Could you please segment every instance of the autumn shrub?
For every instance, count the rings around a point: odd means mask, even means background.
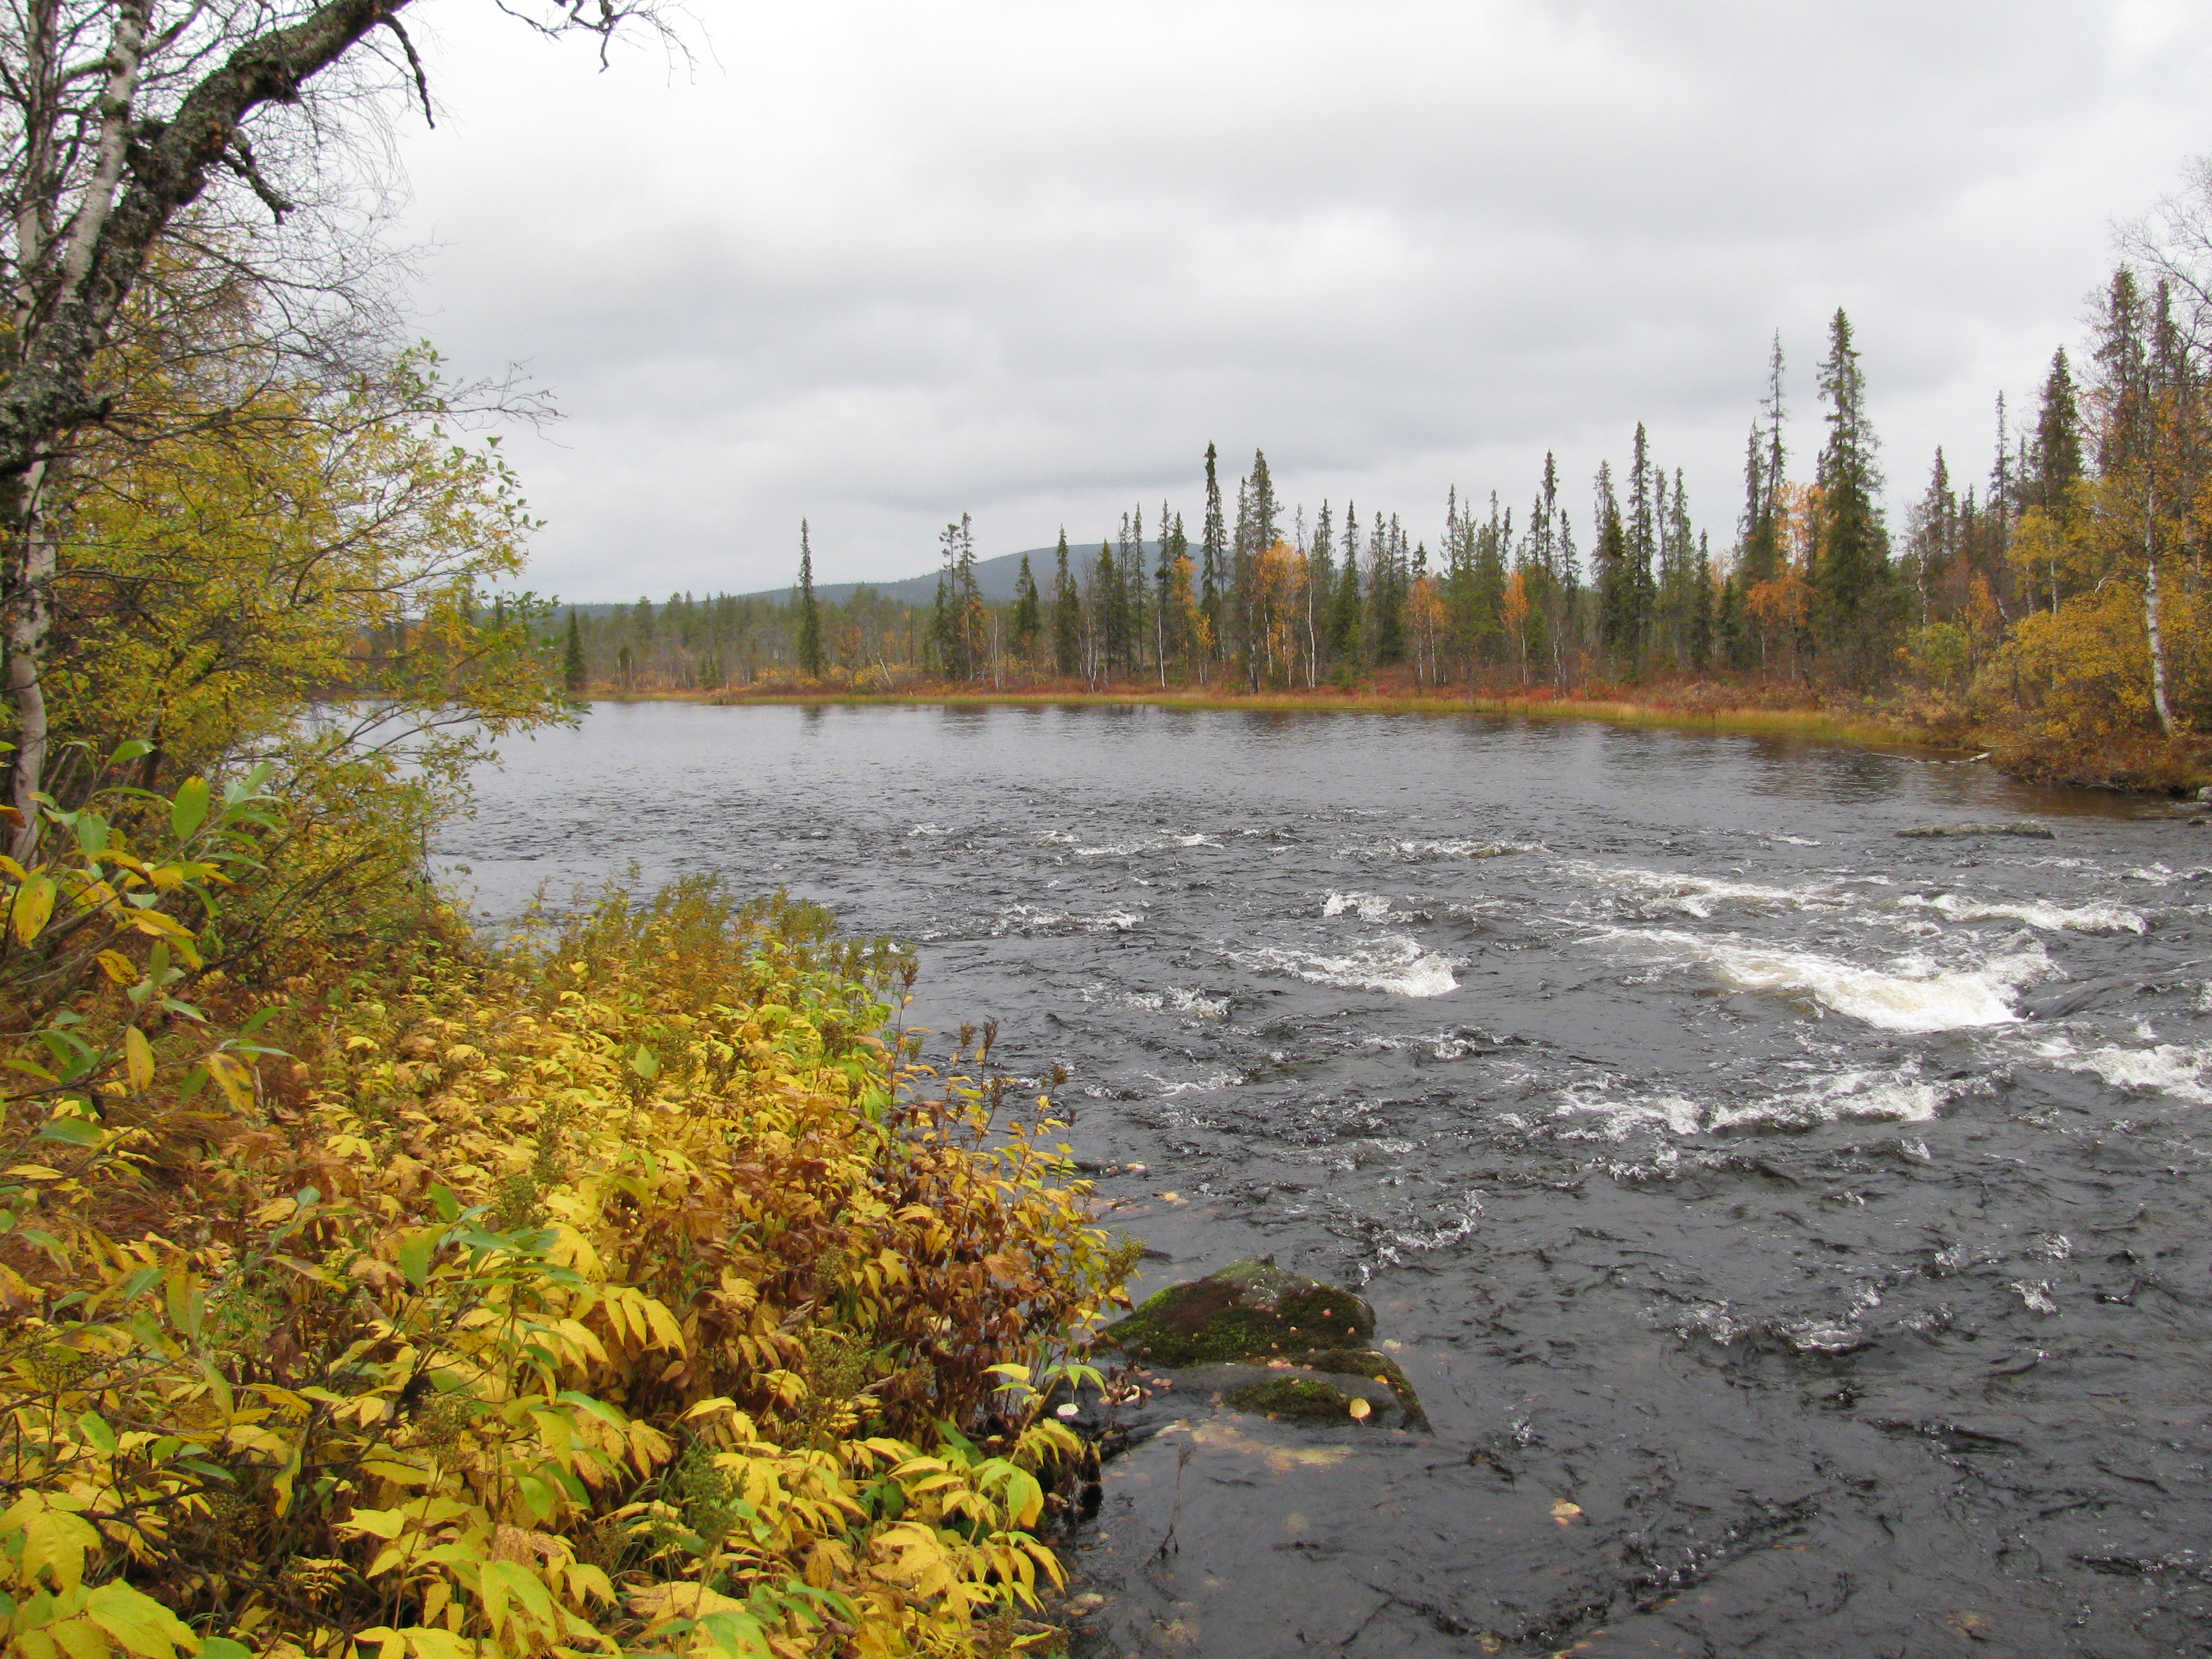
[[[355,927],[275,933],[251,981],[204,969],[202,947],[293,830],[246,778],[52,822],[40,866],[0,865],[8,941],[0,980],[14,1051],[0,1189],[0,1592],[9,1649],[46,1659],[189,1654],[511,1659],[551,1653],[959,1655],[1048,1639],[1018,1620],[1061,1571],[1043,1538],[1074,1437],[1040,1406],[1071,1370],[1067,1340],[1117,1294],[1127,1263],[1088,1223],[1043,1099],[992,1070],[987,1040],[940,1078],[894,1023],[913,965],[887,944],[841,941],[819,908],[780,897],[744,904],[708,879],[642,898],[615,890],[492,949],[415,882],[363,892]]]

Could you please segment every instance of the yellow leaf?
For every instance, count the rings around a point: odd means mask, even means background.
[[[42,1572],[50,1573],[55,1586],[65,1593],[76,1588],[82,1580],[85,1552],[99,1547],[100,1536],[92,1526],[74,1514],[42,1508],[41,1511],[32,1516],[25,1527],[22,1553],[16,1565],[18,1579],[36,1583]]]
[[[1552,1506],[1551,1515],[1557,1523],[1564,1527],[1571,1525],[1583,1513],[1581,1507],[1569,1500],[1561,1498],[1555,1500]]]
[[[1363,1398],[1354,1396],[1349,1403],[1349,1414],[1354,1421],[1365,1421],[1372,1413],[1372,1408],[1369,1401]]]
[[[108,1637],[143,1659],[173,1659],[176,1650],[198,1651],[199,1639],[169,1610],[139,1590],[120,1582],[111,1582],[93,1590],[86,1599],[85,1613]]]
[[[142,909],[133,911],[129,917],[132,924],[138,931],[152,936],[175,940],[189,940],[192,933],[174,919],[157,910]]]
[[[140,976],[136,965],[119,951],[110,949],[100,951],[97,959],[108,978],[116,984],[127,986],[136,983]]]
[[[26,1638],[49,1636],[60,1645],[58,1656],[51,1644],[41,1650],[27,1638],[25,1647],[31,1659],[59,1659],[62,1654],[68,1659],[111,1659],[112,1647],[103,1632],[88,1618],[82,1614],[46,1626],[44,1632],[26,1632]]]
[[[126,1071],[133,1092],[143,1093],[151,1085],[155,1075],[155,1062],[151,1048],[144,1032],[135,1025],[127,1029],[125,1036],[125,1048]]]
[[[246,1110],[252,1102],[252,1073],[234,1055],[219,1051],[207,1056],[204,1064],[209,1075],[219,1086],[234,1109]]]
[[[18,890],[11,907],[10,924],[18,940],[26,945],[32,943],[45,928],[52,913],[58,889],[52,878],[38,875],[23,883]]]

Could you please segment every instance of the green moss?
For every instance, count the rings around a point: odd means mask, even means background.
[[[1279,1378],[1234,1390],[1226,1396],[1228,1403],[1238,1409],[1303,1420],[1349,1420],[1351,1395],[1330,1384],[1309,1379]]]
[[[1127,1317],[1102,1332],[1100,1341],[1150,1363],[1168,1367],[1283,1357],[1324,1345],[1368,1340],[1375,1329],[1373,1311],[1361,1298],[1340,1289],[1282,1270],[1267,1259],[1246,1259],[1209,1277],[1156,1292]]]
[[[1409,1425],[1425,1431],[1431,1426],[1413,1387],[1395,1361],[1373,1349],[1330,1349],[1313,1351],[1294,1358],[1294,1363],[1306,1370],[1343,1375],[1353,1375],[1380,1379],[1391,1388],[1406,1415]]]

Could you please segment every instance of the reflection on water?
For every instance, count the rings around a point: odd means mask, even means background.
[[[1150,1170],[1101,1182],[1122,1220],[1156,1248],[1150,1286],[1254,1253],[1365,1288],[1436,1421],[1436,1436],[1315,1438],[1209,1407],[1122,1462],[1079,1559],[1110,1601],[1097,1651],[1436,1653],[2178,1654],[2212,1640],[2203,1357],[2212,1243],[2200,1115],[2212,1100],[2212,842],[2160,811],[2014,785],[1981,767],[1771,738],[1462,718],[1097,709],[732,709],[619,704],[515,750],[450,848],[490,913],[636,863],[648,880],[704,868],[829,902],[854,929],[921,941],[925,1024],[1000,1016],[1002,1059],[1026,1073],[1066,1063],[1079,1158]],[[2051,841],[1899,838],[1903,828],[2027,817],[2053,828]],[[1173,1509],[1182,1443],[1181,1554],[1153,1558]]]

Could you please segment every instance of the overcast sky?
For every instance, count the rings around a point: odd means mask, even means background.
[[[1718,547],[1732,538],[1743,446],[1777,328],[1788,350],[1796,476],[1819,443],[1813,371],[1838,304],[1856,325],[1895,507],[1918,493],[1938,442],[1972,478],[1987,471],[1998,391],[2030,404],[2055,345],[2077,341],[2118,221],[2148,209],[2212,143],[2212,9],[2181,0],[1758,3],[1235,0],[729,5],[695,0],[690,67],[641,46],[600,73],[586,48],[541,42],[488,6],[436,9],[412,25],[429,58],[441,122],[402,135],[413,198],[398,234],[428,244],[419,326],[466,371],[518,363],[556,392],[568,417],[545,436],[509,441],[541,516],[532,584],[577,601],[774,586],[792,580],[804,515],[823,581],[896,578],[931,568],[945,522],[971,512],[984,555],[1111,532],[1127,507],[1169,500],[1197,527],[1204,447],[1219,444],[1226,491],[1262,447],[1285,501],[1398,512],[1434,548],[1449,486],[1526,509],[1547,448],[1557,451],[1585,545],[1590,473],[1644,422]]]

